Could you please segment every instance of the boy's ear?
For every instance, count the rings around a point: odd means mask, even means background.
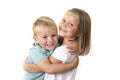
[[[34,41],[37,43],[38,43],[37,38],[37,36],[33,36]]]

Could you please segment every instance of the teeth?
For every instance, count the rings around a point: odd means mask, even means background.
[[[47,44],[47,46],[53,46],[53,44]]]

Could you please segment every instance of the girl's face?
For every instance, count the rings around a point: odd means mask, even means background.
[[[59,25],[59,33],[62,37],[70,39],[74,39],[76,35],[78,32],[79,18],[77,15],[69,11],[68,13],[67,11]]]
[[[48,28],[40,27],[40,31],[37,36],[35,36],[33,37],[36,43],[38,43],[41,47],[46,49],[49,50],[53,50],[55,47],[57,43],[58,39],[57,35],[57,31],[56,27],[50,27]]]

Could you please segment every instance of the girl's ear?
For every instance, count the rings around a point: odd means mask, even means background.
[[[79,37],[80,33],[79,35],[79,30],[76,35],[76,37]]]
[[[37,36],[33,36],[33,38],[36,44],[37,42],[38,44],[37,37]]]

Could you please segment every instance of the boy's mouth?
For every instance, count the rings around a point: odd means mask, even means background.
[[[48,47],[53,47],[55,45],[53,44],[47,44]]]

